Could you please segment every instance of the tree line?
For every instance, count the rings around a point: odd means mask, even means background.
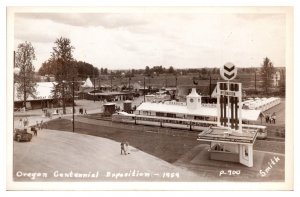
[[[71,100],[73,103],[72,92],[76,86],[80,86],[76,82],[80,79],[86,78],[88,76],[93,77],[97,77],[100,75],[111,75],[128,77],[132,77],[137,74],[140,75],[151,76],[163,74],[185,75],[189,73],[197,73],[202,76],[213,74],[219,74],[219,68],[203,68],[197,69],[193,68],[189,69],[176,69],[171,65],[168,69],[162,66],[155,66],[151,67],[147,66],[143,69],[133,69],[125,71],[119,70],[109,72],[107,68],[103,68],[99,69],[88,63],[74,59],[73,54],[75,47],[71,45],[70,39],[62,37],[55,40],[51,55],[48,60],[44,62],[38,72],[41,75],[55,75],[55,86],[53,92],[53,97],[56,101],[61,103],[63,107],[63,112],[65,113],[66,102]],[[19,73],[14,74],[14,79],[17,84],[17,95],[19,98],[23,98],[23,106],[26,107],[26,100],[30,94],[33,97],[35,97],[36,91],[36,86],[34,78],[35,69],[32,62],[36,59],[34,48],[30,42],[25,41],[25,42],[18,45],[17,50],[14,54],[14,66],[19,69]],[[261,74],[261,77],[265,91],[267,94],[272,81],[271,78],[275,71],[273,64],[269,58],[265,57],[260,68],[241,68],[241,72],[251,72],[259,70]],[[285,82],[282,86],[282,91],[285,91]]]

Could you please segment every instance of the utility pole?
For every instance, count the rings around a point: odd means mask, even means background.
[[[64,85],[65,81],[63,79],[62,84],[63,88],[62,86],[63,90],[62,92],[63,94],[62,93],[63,98],[63,114],[66,114],[66,111],[65,106],[66,108],[65,103],[65,90]]]
[[[211,93],[212,95],[211,86],[211,75],[210,73],[209,82],[210,82],[209,87],[209,98],[211,102]]]
[[[256,79],[257,81],[256,76],[256,70],[255,73],[255,94],[256,92]]]
[[[130,93],[130,88],[131,76],[129,76],[129,86],[128,87]]]
[[[111,93],[112,91],[112,73],[110,79],[111,77]]]
[[[143,91],[144,97],[144,103],[145,101],[145,76],[144,79],[144,87]]]
[[[96,83],[95,80],[95,76],[94,79],[94,103],[95,101],[95,87]]]
[[[73,115],[72,113],[73,118],[72,121],[73,119],[72,123],[73,127],[73,132],[75,132],[75,118],[74,120],[75,116],[74,118],[75,110],[75,104],[74,89],[74,85],[75,81],[74,80],[74,76],[72,79],[72,91],[73,103],[72,108],[73,106],[73,111],[72,109]]]
[[[98,90],[101,91],[101,79],[99,75],[98,86]]]

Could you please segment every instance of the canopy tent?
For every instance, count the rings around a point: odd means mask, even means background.
[[[83,88],[87,88],[94,87],[94,86],[89,77],[88,77],[82,86]]]

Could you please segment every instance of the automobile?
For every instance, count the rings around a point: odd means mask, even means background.
[[[19,142],[23,141],[24,142],[30,142],[32,138],[32,134],[27,132],[27,129],[16,129],[14,135],[14,140],[18,141]]]

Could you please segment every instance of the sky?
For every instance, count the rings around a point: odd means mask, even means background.
[[[73,54],[75,59],[87,62],[99,68],[118,69],[141,69],[147,66],[157,66],[161,65],[167,67],[184,68],[219,67],[230,61],[239,67],[259,67],[265,57],[269,57],[275,66],[285,66],[286,59],[285,55],[286,49],[286,23],[284,14],[263,14],[247,13],[243,14],[229,13],[200,13],[196,12],[176,13],[141,13],[35,13],[15,13],[14,24],[14,49],[17,50],[18,44],[26,41],[31,42],[35,49],[36,57],[34,64],[37,71],[43,62],[49,59],[56,39],[60,37],[70,38],[72,44],[75,48]]]

